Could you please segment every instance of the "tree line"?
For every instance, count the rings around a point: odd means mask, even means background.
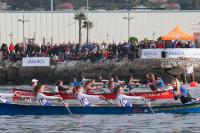
[[[50,0],[1,0],[1,2],[6,2],[11,6],[11,10],[50,10]],[[89,0],[89,2],[90,10],[101,9],[110,10],[123,9],[127,9],[127,2],[128,0]],[[198,0],[168,0],[168,2],[172,2],[179,3],[182,10],[199,10],[200,8],[200,1]],[[154,8],[159,9],[157,8],[161,5],[150,2],[148,1],[150,0],[129,0],[131,8],[135,7],[139,5],[145,6],[150,8]],[[69,2],[73,4],[75,8],[76,9],[74,10],[79,9],[82,7],[86,7],[86,4],[87,0],[54,0],[54,5],[61,4],[65,2]]]

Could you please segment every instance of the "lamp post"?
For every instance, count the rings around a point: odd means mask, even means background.
[[[128,24],[127,28],[128,26],[128,45],[130,43],[130,39],[129,41],[130,35],[130,20],[134,18],[132,17],[130,17],[130,0],[128,0],[128,16],[127,17],[123,17],[123,19],[127,19],[128,23],[127,26]]]
[[[51,5],[51,11],[52,13],[54,9],[53,8],[54,6],[53,1],[55,0],[51,0],[50,7]]]
[[[22,22],[23,26],[23,43],[25,43],[25,42],[24,29],[25,31],[24,24],[25,22],[29,22],[29,20],[24,19],[24,15],[23,14],[23,19],[18,19],[19,22]]]
[[[89,18],[89,15],[88,15],[89,14],[89,0],[87,0],[87,32],[89,30],[89,19],[88,18]],[[86,43],[88,44],[88,41],[89,41],[88,37],[87,37],[87,40],[86,40],[87,42]],[[89,36],[87,35],[87,36]]]
[[[13,42],[13,33],[12,32],[9,34],[11,43]]]
[[[153,41],[155,38],[155,34],[156,34],[153,30],[152,37],[153,35]]]

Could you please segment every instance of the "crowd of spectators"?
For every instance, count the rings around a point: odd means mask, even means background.
[[[38,44],[29,44],[19,43],[14,45],[13,43],[9,44],[10,45],[4,44],[3,43],[0,47],[3,55],[1,60],[9,60],[14,62],[18,60],[22,60],[23,57],[50,57],[52,60],[57,61],[64,61],[79,60],[95,62],[100,61],[104,61],[113,59],[120,60],[125,57],[131,60],[132,60],[141,56],[140,55],[141,49],[154,48],[194,48],[196,47],[194,43],[192,42],[169,41],[168,42],[158,41],[157,41],[142,41],[136,44],[130,44],[126,42],[121,43],[116,43],[114,42],[110,43],[106,43],[104,42],[99,44],[94,42],[87,44],[85,43],[81,45],[80,44],[72,43],[54,44],[54,45],[49,43],[40,45]]]

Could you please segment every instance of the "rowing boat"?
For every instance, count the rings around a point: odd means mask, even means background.
[[[142,92],[128,93],[125,95],[132,96],[140,96],[144,97],[148,99],[172,99],[174,96],[172,92],[172,90],[164,90],[164,91],[148,92]],[[16,96],[21,97],[34,97],[34,95],[32,91],[30,90],[25,90],[13,88],[13,92],[14,94],[15,92]],[[73,99],[75,98],[74,95],[65,93],[65,92],[60,91],[60,93],[44,92],[45,95],[52,96],[59,95],[64,99]],[[116,94],[112,93],[103,93],[101,94],[91,94],[94,95],[101,95],[107,99],[114,99],[116,98]]]
[[[159,105],[150,107],[145,105],[136,105],[132,107],[120,107],[116,105],[112,106],[104,105],[100,106],[90,107],[72,106],[68,107],[72,114],[76,114],[81,115],[85,114],[98,115],[104,115],[123,114],[144,114],[142,113],[148,114],[152,113],[152,111],[155,113],[173,113],[177,114],[192,113],[200,113],[200,103],[192,103],[190,104],[165,105]],[[50,106],[30,105],[12,104],[8,104],[0,103],[0,115],[65,115],[70,114],[68,110],[67,110],[65,106]]]

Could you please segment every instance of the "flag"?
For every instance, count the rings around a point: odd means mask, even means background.
[[[191,66],[186,67],[186,73],[189,74],[193,73],[194,72],[193,67],[193,65]]]

